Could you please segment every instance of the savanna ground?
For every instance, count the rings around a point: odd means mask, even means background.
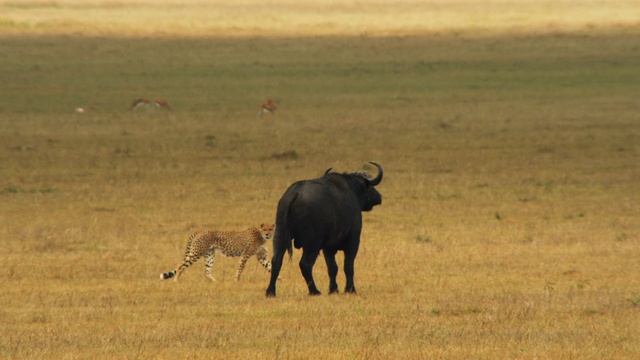
[[[0,1],[0,273],[0,358],[326,358],[331,359],[386,358],[638,358],[640,353],[640,35],[635,2],[478,2],[374,3],[347,2],[337,9],[323,2],[245,2],[237,4],[154,1],[127,2],[68,1]],[[355,265],[358,295],[308,297],[296,262],[284,263],[277,299],[264,298],[268,276],[255,260],[250,260],[241,283],[232,281],[237,259],[217,258],[214,284],[205,279],[199,262],[177,283],[159,281],[159,275],[180,261],[186,236],[197,227],[239,229],[273,220],[276,203],[287,186],[295,180],[320,176],[328,166],[343,172],[357,170],[369,159],[384,165],[383,204],[365,215],[361,249]],[[126,110],[134,97],[166,97],[175,111],[132,113]],[[267,97],[277,98],[281,106],[274,117],[257,118],[257,106]],[[313,272],[324,293],[329,283],[321,256]],[[170,24],[163,14],[173,9],[177,14]]]

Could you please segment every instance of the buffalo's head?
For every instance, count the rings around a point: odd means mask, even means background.
[[[356,192],[360,201],[362,211],[370,211],[373,207],[382,203],[382,197],[375,187],[381,182],[383,175],[383,170],[381,166],[374,162],[369,162],[377,168],[378,173],[374,179],[365,174],[360,173],[356,173],[355,177],[358,184],[357,187]]]

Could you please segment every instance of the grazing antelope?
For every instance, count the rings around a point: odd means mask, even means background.
[[[276,110],[277,108],[277,104],[272,100],[271,99],[267,99],[267,101],[262,104],[260,110],[258,114],[261,117],[268,113],[273,114]]]
[[[142,109],[150,109],[155,108],[165,110],[171,110],[171,108],[166,100],[157,98],[153,101],[145,98],[139,98],[134,100],[130,108],[131,111],[136,111]]]
[[[154,105],[158,108],[167,110],[171,110],[171,108],[166,100],[158,98],[157,97],[154,101]]]

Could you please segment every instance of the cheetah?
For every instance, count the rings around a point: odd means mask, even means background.
[[[275,226],[272,224],[261,224],[259,228],[254,227],[241,231],[201,231],[193,233],[188,239],[183,263],[175,269],[171,271],[162,273],[160,276],[163,280],[172,278],[176,281],[185,270],[202,256],[205,256],[205,276],[211,280],[215,280],[211,272],[212,270],[216,249],[226,256],[235,257],[241,257],[236,274],[236,281],[238,281],[247,261],[250,257],[255,255],[260,263],[269,273],[271,270],[271,263],[268,259],[266,248],[264,246],[267,240],[272,239]]]

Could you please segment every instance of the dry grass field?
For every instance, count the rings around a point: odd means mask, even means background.
[[[417,33],[441,34],[454,32],[477,33],[570,31],[608,27],[625,28],[638,26],[640,22],[640,0],[478,0],[368,0],[298,0],[127,0],[0,0],[0,30],[4,33],[15,33],[136,36],[190,36],[211,35],[234,36],[259,35],[263,36],[340,35],[413,35]]]
[[[615,2],[599,13],[605,2],[591,1],[579,6],[567,1],[401,2],[391,10],[386,2],[346,2],[334,12],[317,13],[333,4],[326,2],[180,2],[155,2],[64,1],[0,1],[0,277],[0,358],[81,359],[85,358],[322,359],[632,359],[640,357],[640,36],[635,2]],[[362,243],[356,263],[357,296],[328,295],[325,263],[320,257],[313,272],[324,295],[310,298],[298,269],[299,251],[284,265],[276,299],[264,298],[268,275],[253,258],[238,284],[233,280],[237,259],[217,258],[214,284],[204,277],[202,261],[187,271],[179,283],[159,281],[159,274],[180,262],[186,237],[197,228],[241,229],[274,219],[277,200],[292,181],[321,175],[328,166],[341,171],[359,170],[368,159],[384,165],[383,204],[364,216]],[[173,112],[129,112],[128,107],[136,97],[167,98]],[[275,116],[256,117],[259,104],[271,96],[281,104]],[[480,9],[502,10],[479,28],[470,20]],[[173,7],[179,14],[165,28],[162,12]],[[444,21],[420,28],[420,13]],[[209,23],[228,10],[236,16],[217,25]],[[248,9],[255,9],[263,20],[252,26]],[[362,12],[362,22],[351,25],[349,17]],[[387,19],[394,12],[416,17]]]

